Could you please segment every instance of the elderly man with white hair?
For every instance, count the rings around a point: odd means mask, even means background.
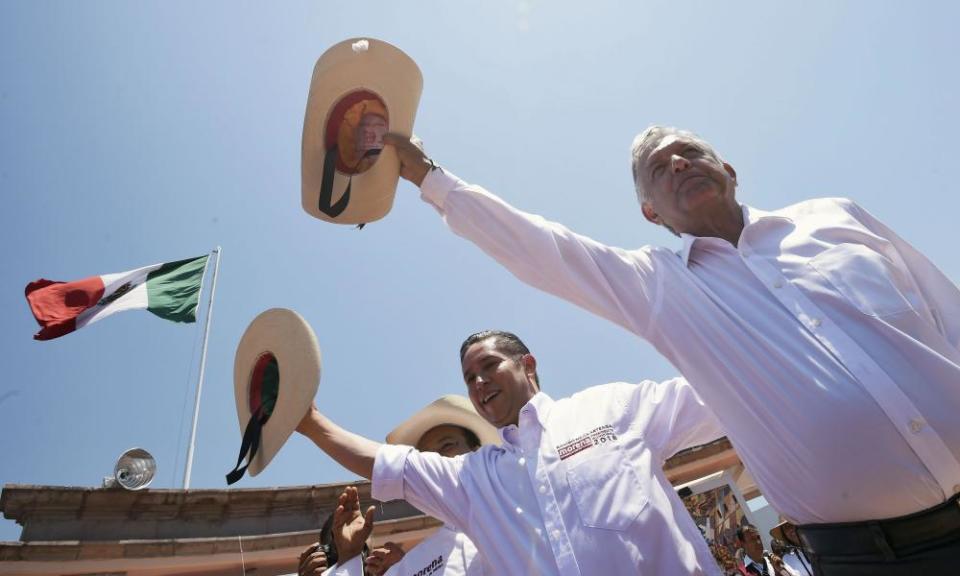
[[[479,186],[470,185],[443,169],[406,138],[389,134],[384,142],[397,148],[404,178],[413,182],[454,232],[477,245],[523,281],[606,318],[650,342],[675,365],[712,408],[770,503],[795,524],[819,574],[910,574],[956,570],[960,534],[960,290],[933,263],[853,201],[841,198],[815,199],[767,212],[737,202],[737,173],[707,142],[688,131],[652,126],[639,135],[633,145],[633,175],[644,218],[679,235],[683,246],[677,251],[651,245],[631,250],[607,246],[541,217],[520,211]]]

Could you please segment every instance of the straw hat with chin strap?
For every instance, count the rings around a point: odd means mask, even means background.
[[[355,38],[338,43],[327,50],[315,65],[308,98],[302,138],[302,206],[307,213],[322,220],[343,224],[364,224],[384,217],[391,210],[400,172],[400,163],[394,149],[383,147],[382,137],[388,131],[410,137],[423,83],[422,75],[415,62],[398,48],[380,40]]]
[[[254,477],[266,467],[295,429],[309,409],[318,390],[321,372],[321,354],[314,332],[303,318],[292,310],[277,308],[264,311],[253,320],[241,338],[235,357],[234,372],[235,401],[242,438],[241,450],[236,467],[227,476],[227,483],[232,484],[239,480],[247,470]],[[240,466],[246,457],[247,464]]]
[[[469,399],[458,395],[446,395],[426,406],[397,427],[387,435],[386,440],[387,444],[400,444],[412,446],[416,446],[424,434],[435,427],[442,425],[453,425],[465,428],[475,433],[482,445],[492,444],[499,445],[501,441],[497,430],[477,413]]]

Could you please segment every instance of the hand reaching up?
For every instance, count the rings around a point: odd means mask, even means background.
[[[348,486],[339,497],[337,507],[334,513],[333,528],[333,534],[334,542],[338,552],[338,563],[342,564],[353,557],[359,555],[374,526],[373,515],[376,507],[370,506],[365,514],[361,514],[358,491],[356,487]]]

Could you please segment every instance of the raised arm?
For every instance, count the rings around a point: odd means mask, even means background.
[[[640,420],[646,422],[645,433],[648,441],[664,460],[684,449],[710,442],[723,437],[724,432],[712,411],[707,407],[686,380],[682,378],[676,378],[657,384],[646,382],[636,387],[631,402],[635,407],[636,413],[643,416]]]
[[[362,477],[372,480],[372,494],[375,499],[385,501],[402,498],[426,513],[454,526],[462,526],[469,506],[459,475],[463,465],[463,458],[446,458],[434,453],[420,453],[411,447],[381,444],[348,431],[335,424],[313,406],[297,426],[297,431],[312,440],[319,448],[345,468]]]
[[[423,199],[436,208],[452,231],[471,242],[497,261],[523,282],[564,299],[642,336],[646,333],[660,291],[650,251],[646,249],[630,251],[605,245],[571,231],[562,225],[517,209],[483,188],[465,183],[449,173],[435,168],[422,151],[407,139],[391,136],[384,141],[395,147],[401,162],[401,176],[420,187]]]
[[[314,405],[297,426],[297,431],[312,440],[319,448],[345,468],[358,475],[367,479],[371,479],[373,475],[374,461],[378,450],[381,444],[343,429],[321,414]]]

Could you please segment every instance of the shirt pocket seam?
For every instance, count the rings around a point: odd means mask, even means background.
[[[914,310],[907,294],[900,291],[906,287],[899,286],[889,275],[899,273],[894,262],[882,262],[890,259],[884,254],[858,244],[842,243],[833,246],[809,259],[806,265],[815,272],[847,302],[860,313],[867,316],[879,318],[888,317]],[[889,297],[875,305],[865,299],[849,280],[850,273],[844,271],[849,270],[850,263],[834,263],[838,254],[867,256],[864,251],[878,259],[873,262],[884,270],[882,286],[884,295],[892,296],[891,292],[895,292],[897,298]]]
[[[569,468],[566,473],[572,496],[582,524],[590,528],[622,532],[627,530],[646,507],[649,499],[637,473],[625,460],[622,449],[617,446],[613,449],[584,460]],[[612,488],[611,502],[600,501],[597,496]],[[616,468],[610,472],[608,464],[599,460],[614,460]]]

